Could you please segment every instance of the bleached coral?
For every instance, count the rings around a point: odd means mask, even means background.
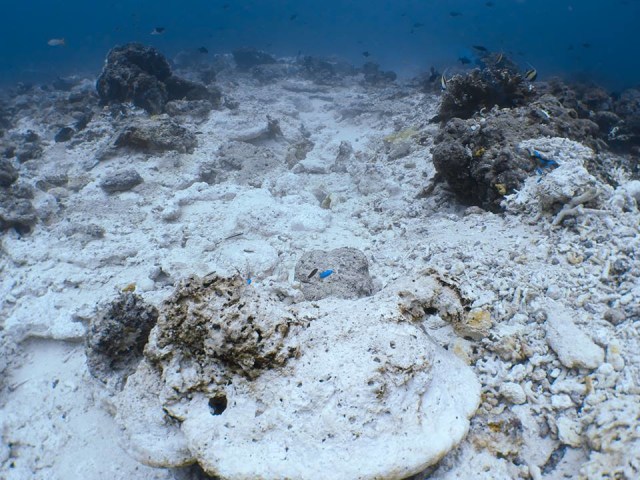
[[[465,434],[480,397],[479,385],[471,369],[455,356],[435,344],[422,327],[420,313],[436,307],[445,312],[452,307],[440,284],[429,276],[392,286],[371,297],[353,300],[335,298],[286,306],[276,296],[250,287],[239,277],[228,279],[214,276],[188,279],[165,304],[145,352],[146,357],[117,400],[118,419],[126,434],[128,450],[143,463],[155,466],[176,467],[197,461],[207,473],[230,479],[259,478],[323,479],[329,468],[334,479],[398,479],[418,473],[444,456]]]

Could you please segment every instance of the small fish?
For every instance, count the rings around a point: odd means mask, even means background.
[[[589,47],[590,49],[592,45],[589,43],[584,43],[583,42],[582,47],[588,49]]]
[[[504,58],[504,54],[502,53],[500,53],[496,59],[495,64],[498,65],[501,63]]]
[[[488,52],[488,49],[485,47],[481,45],[473,45],[472,48],[481,52]]]
[[[471,62],[471,60],[467,57],[459,57],[458,60],[460,63],[464,65],[472,63]]]
[[[315,275],[318,271],[318,268],[314,268],[308,276],[307,278],[309,279]]]
[[[491,1],[489,1],[485,3],[485,6],[490,7],[496,6],[495,5],[495,3]]]
[[[196,50],[200,53],[203,54],[207,54],[209,53],[207,48],[205,47],[200,47]]]
[[[324,271],[319,273],[319,276],[322,280],[323,279],[329,276],[333,273],[334,273],[333,270],[329,269],[328,270],[324,270]]]
[[[464,15],[460,12],[458,11],[451,11],[450,13],[449,11],[449,16],[454,17],[458,17]]]
[[[525,78],[530,82],[536,81],[538,73],[536,69],[532,67],[532,68],[526,71],[524,75]]]
[[[50,46],[66,46],[66,43],[64,38],[53,38],[49,40],[48,40],[47,44]]]
[[[420,28],[424,26],[424,23],[418,22],[417,22],[413,24],[413,28]]]
[[[444,72],[441,76],[440,81],[441,89],[442,91],[446,91],[447,89],[447,82]]]
[[[166,30],[165,27],[157,27],[153,29],[150,34],[153,35],[162,35],[165,31]]]
[[[227,3],[222,6],[223,10],[228,10],[230,7],[231,6]]]
[[[543,109],[539,109],[540,113],[548,120],[552,119],[551,118],[550,114],[545,110]]]
[[[297,14],[292,14],[289,18],[290,21],[294,21],[298,16]]]
[[[362,55],[365,57],[369,57],[371,55],[369,51],[365,51],[361,53],[363,54]]]

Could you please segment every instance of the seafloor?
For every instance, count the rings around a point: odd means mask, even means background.
[[[0,477],[4,479],[144,479],[207,478],[204,470],[229,478],[402,478],[402,422],[412,422],[391,408],[366,411],[379,426],[365,433],[372,451],[384,444],[391,459],[376,470],[344,456],[361,439],[329,434],[334,461],[304,424],[319,432],[343,425],[313,425],[335,394],[347,402],[364,368],[355,351],[368,352],[377,341],[403,346],[402,358],[376,347],[374,362],[392,358],[404,381],[385,363],[387,383],[376,389],[376,400],[400,406],[411,393],[422,401],[443,385],[456,402],[472,402],[472,411],[441,404],[421,413],[407,473],[438,480],[479,479],[639,478],[640,474],[640,188],[625,152],[610,150],[594,131],[573,125],[569,114],[564,132],[552,122],[564,115],[562,99],[480,111],[459,120],[437,122],[442,94],[419,83],[338,71],[327,77],[282,61],[279,68],[239,71],[227,60],[210,81],[220,95],[211,106],[180,100],[152,115],[130,103],[99,105],[94,79],[67,79],[47,88],[22,86],[6,93],[2,105],[3,155],[0,254],[0,409]],[[199,343],[172,323],[183,290],[214,274],[220,289],[192,300],[210,320],[237,321],[217,298],[226,294],[254,307],[257,334],[272,343],[256,347],[250,366],[235,345]],[[179,353],[197,364],[211,347],[217,370],[204,372],[234,395],[240,405],[262,388],[262,408],[249,426],[238,419],[235,437],[210,449],[198,429],[196,401],[214,388],[185,376],[176,387],[169,376],[184,374],[166,351],[180,337]],[[474,163],[493,148],[531,160],[536,152],[553,161],[495,179],[500,171],[495,161],[479,174],[470,163],[453,174],[441,165],[461,151]],[[137,300],[151,319],[141,345],[107,346],[131,332],[103,340],[100,321],[119,315]],[[150,419],[148,436],[134,433],[145,425],[145,368],[164,371],[154,395],[174,422],[184,421],[183,432],[167,430],[182,447],[169,444]],[[271,410],[293,398],[282,378],[310,379],[315,373],[294,362],[314,354],[327,378],[295,397],[298,408],[284,406],[289,427]],[[296,467],[264,458],[253,463],[242,456],[258,441],[262,451],[303,432],[309,443],[290,446],[302,455]],[[478,131],[489,132],[481,144],[446,148],[447,141]],[[417,368],[432,361],[430,355],[457,356],[447,372]],[[292,334],[269,333],[270,323],[289,315]],[[427,293],[409,303],[396,300],[422,281]],[[159,310],[160,318],[136,374],[132,376]],[[445,427],[429,438],[430,424],[447,423],[452,414],[450,434]],[[513,125],[526,116],[528,125],[508,133],[499,121]],[[392,327],[379,318],[400,305]],[[181,399],[180,410],[164,389],[169,384]],[[456,312],[437,295],[453,294]],[[225,341],[248,341],[232,330]],[[277,383],[281,397],[266,400]],[[197,67],[180,73],[195,78]]]

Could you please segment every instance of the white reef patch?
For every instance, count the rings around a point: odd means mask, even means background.
[[[372,297],[355,300],[332,299],[300,303],[289,309],[278,306],[277,300],[259,294],[250,286],[242,286],[242,281],[202,280],[203,286],[193,287],[186,316],[178,324],[170,318],[174,309],[167,310],[152,333],[145,359],[117,399],[118,420],[126,433],[130,452],[143,463],[154,466],[177,467],[195,460],[208,472],[227,479],[268,478],[318,479],[330,472],[333,479],[404,478],[421,471],[444,456],[464,436],[479,402],[480,386],[470,368],[452,354],[436,345],[413,315],[421,309],[436,308],[447,309],[451,300],[443,295],[439,283],[427,277],[408,285],[390,286]],[[260,372],[249,366],[229,364],[254,347],[261,362],[280,357],[281,352],[297,352],[294,356]],[[190,358],[200,343],[190,338],[188,350],[179,343],[187,334],[175,329],[187,324],[201,331],[206,355]],[[233,305],[237,294],[239,313],[220,310],[219,295]],[[209,323],[222,323],[222,330],[198,327],[197,319],[210,317]],[[240,340],[246,327],[262,333],[256,344],[251,338]],[[279,339],[280,324],[287,317],[287,335]],[[168,328],[177,342],[164,337]],[[226,380],[209,384],[220,375]],[[238,291],[227,294],[227,287]],[[195,279],[188,285],[199,285]]]

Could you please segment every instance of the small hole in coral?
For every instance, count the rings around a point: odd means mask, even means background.
[[[217,396],[210,399],[208,403],[210,408],[211,414],[215,416],[220,415],[226,410],[227,406],[227,399],[225,395]]]

